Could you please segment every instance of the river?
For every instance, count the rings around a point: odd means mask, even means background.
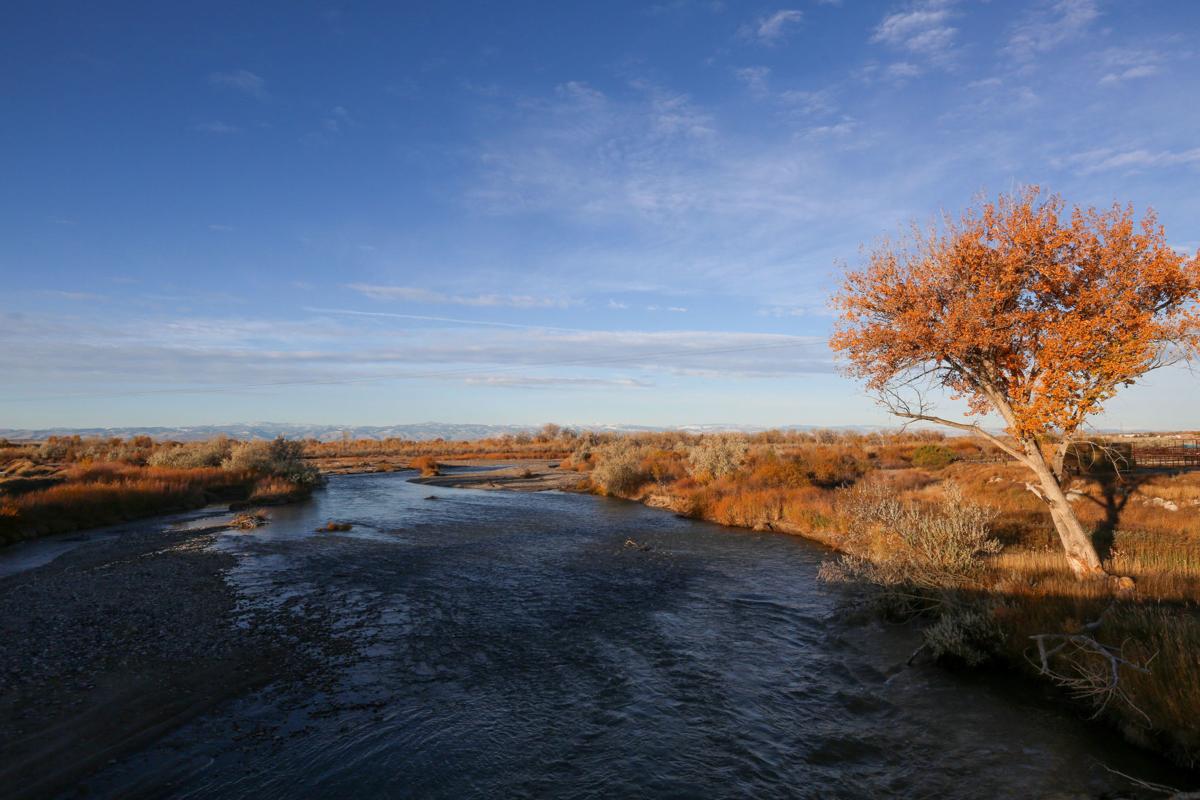
[[[253,533],[225,534],[216,545],[238,557],[230,575],[248,610],[272,604],[322,619],[336,645],[322,654],[326,667],[310,681],[277,681],[191,722],[86,782],[94,796],[286,798],[299,797],[757,797],[1127,797],[1130,784],[1104,767],[1159,779],[1163,764],[1120,743],[1114,735],[1032,695],[1028,684],[903,664],[917,642],[913,628],[852,619],[846,611],[845,589],[821,584],[815,573],[830,551],[798,537],[738,530],[684,519],[636,504],[587,496],[438,489],[408,483],[405,473],[337,476],[308,503],[273,509],[271,524]],[[352,532],[320,535],[313,530],[329,519],[354,523]]]

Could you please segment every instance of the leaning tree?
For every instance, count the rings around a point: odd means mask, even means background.
[[[850,271],[833,302],[840,315],[830,346],[846,359],[846,373],[863,380],[893,414],[911,421],[928,421],[968,432],[987,441],[1029,468],[1038,479],[1032,487],[1048,508],[1070,566],[1079,578],[1105,574],[1091,539],[1079,523],[1063,489],[1063,462],[1073,444],[1086,438],[1085,423],[1115,393],[1152,369],[1194,356],[1200,349],[1200,252],[1190,259],[1171,248],[1152,211],[1137,220],[1131,207],[1067,210],[1062,200],[1032,187],[967,210],[958,220],[948,217],[927,231],[916,227],[900,242],[885,241],[871,252],[863,269]],[[928,390],[939,388],[966,402],[969,417],[993,413],[1003,420],[1005,436],[992,433],[980,424],[935,416]]]

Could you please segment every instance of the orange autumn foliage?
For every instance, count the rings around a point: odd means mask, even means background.
[[[1100,563],[1061,491],[1063,455],[1086,421],[1123,387],[1132,384],[1148,371],[1200,351],[1200,254],[1189,258],[1171,249],[1153,211],[1136,220],[1132,207],[1069,210],[1058,196],[1043,197],[1036,186],[984,204],[929,232],[914,228],[911,239],[898,245],[886,241],[872,252],[864,269],[850,272],[834,302],[841,315],[830,346],[847,359],[847,373],[865,381],[900,417],[929,421],[972,432],[1008,453],[1035,472],[1071,565],[1079,575],[1100,573]],[[1007,442],[979,427],[934,416],[919,391],[931,385],[967,402],[970,414],[996,413],[1004,420]],[[1040,442],[1048,434],[1059,439],[1048,461]]]
[[[935,369],[937,381],[967,401],[977,415],[994,410],[997,395],[1011,408],[1010,434],[1018,438],[1048,432],[1072,433],[1122,387],[1164,361],[1200,346],[1200,316],[1194,303],[1200,299],[1200,254],[1189,259],[1171,248],[1152,210],[1138,222],[1131,207],[1067,211],[1059,196],[1041,199],[1037,186],[966,212],[959,221],[947,220],[941,232],[916,233],[906,248],[885,243],[871,254],[867,268],[848,274],[842,293],[834,299],[843,314],[831,346],[849,358],[850,372],[880,391],[916,370]]]

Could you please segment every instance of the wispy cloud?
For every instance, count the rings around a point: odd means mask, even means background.
[[[261,100],[267,97],[265,80],[259,75],[244,69],[239,69],[229,72],[214,72],[209,75],[209,82],[214,86],[231,89],[238,91]]]
[[[687,331],[612,331],[521,328],[497,329],[482,337],[470,327],[405,328],[389,323],[386,314],[343,315],[314,311],[307,317],[284,321],[226,318],[160,318],[123,315],[93,322],[72,315],[54,316],[0,311],[0,333],[11,346],[0,351],[0,371],[27,388],[69,384],[79,390],[101,387],[130,391],[151,382],[155,391],[255,388],[288,383],[336,383],[387,379],[470,380],[484,385],[643,386],[663,375],[720,375],[725,378],[760,378],[832,371],[832,361],[822,338],[743,332]],[[531,367],[547,374],[529,377]]]
[[[825,114],[832,112],[835,108],[832,98],[832,93],[829,89],[817,90],[785,89],[777,91],[773,90],[770,82],[771,74],[770,68],[763,66],[741,67],[734,70],[735,77],[745,85],[750,95],[756,99],[772,101],[786,116]]]
[[[925,0],[912,5],[906,9],[888,14],[876,27],[871,38],[872,42],[885,44],[923,58],[933,63],[944,64],[951,60],[955,54],[958,29],[950,23],[954,16],[953,0]]]
[[[395,300],[427,304],[456,305],[480,307],[507,307],[527,309],[540,308],[565,308],[571,305],[571,301],[559,298],[537,297],[526,295],[481,294],[475,295],[453,295],[418,287],[354,283],[347,287],[368,297],[379,300]]]
[[[813,118],[833,111],[832,90],[781,92],[770,96],[782,115],[773,133],[751,136],[685,94],[639,83],[602,91],[583,84],[562,85],[551,97],[515,100],[508,115],[493,120],[494,133],[480,145],[479,171],[464,192],[464,200],[476,209],[520,221],[549,219],[597,244],[573,253],[569,270],[558,255],[550,255],[537,264],[539,280],[556,281],[583,294],[609,294],[634,283],[677,288],[681,280],[734,296],[765,300],[784,286],[794,287],[799,273],[811,284],[823,281],[835,247],[854,247],[857,241],[835,245],[821,232],[846,220],[860,220],[874,232],[881,211],[890,215],[902,187],[923,181],[947,159],[930,157],[881,192],[878,173],[850,166],[849,173],[837,163],[847,149],[878,137],[877,127],[842,117],[815,126]],[[678,121],[663,123],[664,104]],[[812,264],[812,271],[797,270],[796,263]],[[619,239],[598,232],[622,230]]]
[[[1159,74],[1161,71],[1158,66],[1150,64],[1146,64],[1127,68],[1120,72],[1114,72],[1106,74],[1099,80],[1099,84],[1103,86],[1113,86],[1126,81],[1141,78],[1146,78]]]
[[[896,62],[888,66],[885,70],[885,74],[887,78],[894,82],[903,82],[921,75],[921,69],[915,65],[907,62]]]
[[[751,66],[735,69],[734,73],[738,80],[742,81],[753,96],[764,97],[769,93],[768,81],[771,71],[769,67],[763,66]]]
[[[212,121],[195,125],[194,130],[201,132],[219,135],[227,135],[241,132],[242,128],[219,121]]]
[[[768,46],[772,46],[782,41],[793,27],[798,25],[803,21],[804,15],[802,11],[794,9],[782,9],[766,16],[761,17],[741,29],[742,36]]]
[[[1134,171],[1175,166],[1200,164],[1200,148],[1177,151],[1167,150],[1152,151],[1144,149],[1119,150],[1111,148],[1098,148],[1062,158],[1057,161],[1057,165],[1075,169],[1083,175],[1116,170]]]
[[[647,388],[654,386],[654,382],[630,378],[545,377],[518,376],[473,376],[463,379],[467,385],[482,385],[490,387],[527,389],[564,388]]]
[[[1014,29],[1009,38],[1007,51],[1020,61],[1029,61],[1081,36],[1100,15],[1096,0],[1043,0]]]

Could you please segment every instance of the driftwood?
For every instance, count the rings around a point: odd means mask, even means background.
[[[1144,663],[1133,662],[1124,656],[1124,642],[1119,646],[1108,645],[1097,640],[1093,634],[1101,625],[1105,617],[1114,607],[1110,604],[1098,619],[1082,626],[1075,633],[1059,634],[1039,634],[1031,636],[1037,647],[1037,661],[1025,656],[1041,673],[1076,697],[1094,702],[1097,706],[1094,716],[1099,716],[1115,697],[1149,720],[1148,716],[1132,702],[1121,686],[1121,668],[1150,675],[1149,663],[1153,661],[1154,655]],[[1056,658],[1062,663],[1060,667],[1054,663]]]

